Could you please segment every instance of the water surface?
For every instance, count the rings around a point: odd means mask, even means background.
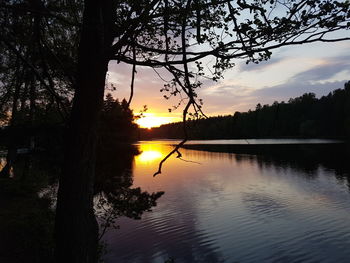
[[[133,168],[133,187],[140,187],[148,192],[165,191],[164,195],[157,201],[158,205],[150,212],[144,213],[140,221],[121,217],[117,222],[121,229],[108,231],[105,237],[109,251],[105,258],[107,262],[163,262],[172,257],[176,263],[189,262],[350,262],[350,207],[348,150],[345,144],[303,144],[299,142],[292,145],[263,145],[240,147],[219,143],[212,145],[189,145],[189,149],[181,149],[182,159],[172,157],[164,164],[163,173],[153,179],[152,175],[158,168],[159,162],[172,148],[167,141],[141,142],[138,146],[142,153],[135,157]]]

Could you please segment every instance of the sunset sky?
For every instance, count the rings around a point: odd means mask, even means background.
[[[250,109],[254,109],[257,103],[270,104],[276,101],[286,101],[290,98],[299,96],[306,92],[314,92],[319,97],[327,94],[332,90],[343,87],[344,83],[350,79],[350,41],[345,42],[308,44],[302,46],[286,47],[274,51],[270,60],[257,65],[253,64],[246,65],[244,61],[240,60],[234,61],[236,66],[225,73],[225,78],[217,82],[205,80],[203,87],[197,92],[204,102],[204,112],[209,116],[232,114],[236,111],[246,111]],[[181,108],[169,114],[168,109],[177,103],[177,100],[165,100],[160,90],[163,86],[163,82],[152,69],[138,67],[135,84],[135,94],[131,106],[136,114],[147,104],[148,110],[144,119],[140,121],[141,126],[148,127],[156,126],[165,122],[179,121],[181,116]],[[112,61],[109,68],[108,82],[113,83],[117,90],[112,92],[113,96],[120,99],[129,97],[131,68],[130,66]]]

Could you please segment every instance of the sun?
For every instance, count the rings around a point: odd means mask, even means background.
[[[145,113],[143,117],[135,121],[141,128],[146,128],[150,129],[154,127],[158,127],[164,124],[170,123],[173,122],[178,121],[179,118],[175,117],[172,117],[160,116],[153,113]]]

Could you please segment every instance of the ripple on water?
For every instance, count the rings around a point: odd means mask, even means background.
[[[145,213],[140,221],[121,219],[121,229],[112,234],[108,234],[111,251],[106,258],[108,263],[120,262],[129,263],[163,263],[168,257],[173,257],[176,263],[210,263],[223,262],[258,263],[262,262],[295,263],[299,262],[306,263],[345,263],[350,262],[350,200],[349,191],[343,177],[339,180],[333,169],[319,169],[316,163],[311,170],[307,163],[302,162],[302,158],[294,159],[290,161],[270,156],[265,159],[252,155],[248,158],[237,158],[233,155],[211,153],[209,157],[199,151],[193,151],[191,157],[193,161],[198,161],[202,165],[179,162],[168,163],[169,175],[159,179],[164,187],[165,195],[160,198],[153,212]],[[143,179],[144,185],[156,184],[157,180],[146,180],[142,177],[142,171],[136,170],[135,182],[139,178]],[[181,178],[180,170],[185,168],[192,169]],[[326,161],[323,166],[329,165]]]

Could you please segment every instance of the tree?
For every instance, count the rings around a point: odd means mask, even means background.
[[[104,101],[102,109],[100,116],[99,125],[99,130],[98,134],[100,147],[108,147],[111,145],[122,142],[124,143],[133,141],[136,137],[137,130],[137,126],[134,122],[135,117],[127,104],[125,99],[120,102],[116,98],[115,100],[109,92]]]
[[[183,105],[183,122],[185,126],[189,114],[196,118],[203,115],[201,101],[197,98],[196,89],[201,86],[200,77],[207,74],[214,80],[221,78],[224,70],[234,66],[233,59],[243,59],[250,63],[258,63],[269,58],[272,50],[283,46],[310,43],[318,41],[329,42],[350,39],[333,33],[349,28],[349,1],[311,0],[293,0],[280,2],[275,0],[239,0],[235,1],[223,0],[155,0],[149,1],[141,0],[109,0],[101,1],[85,0],[78,55],[78,64],[73,85],[75,91],[67,135],[64,165],[59,188],[56,219],[57,258],[59,262],[96,262],[97,233],[98,229],[92,208],[93,202],[93,188],[95,165],[95,151],[97,139],[97,124],[102,106],[106,75],[109,60],[115,59],[121,63],[132,64],[131,90],[134,85],[136,67],[145,66],[166,71],[172,75],[172,80],[166,84],[162,90],[166,98],[181,95],[182,97],[177,107]],[[61,21],[66,19],[45,2],[38,11]],[[4,40],[8,50],[21,57],[17,49]],[[166,158],[177,151],[186,139],[187,133],[184,125],[185,138]],[[215,57],[209,68],[204,68],[210,57]],[[41,76],[34,68],[32,72],[43,83]],[[74,0],[62,2],[77,4]],[[157,173],[161,172],[162,161]]]
[[[215,57],[212,79],[221,78],[223,70],[233,66],[232,59],[237,58],[256,63],[269,58],[272,50],[287,45],[309,43],[319,41],[329,42],[350,39],[346,37],[328,38],[329,34],[349,27],[349,3],[338,1],[287,1],[282,4],[275,0],[239,1],[216,1],[190,0],[186,1],[164,0],[142,1],[99,1],[85,0],[81,38],[79,48],[78,66],[73,106],[67,140],[66,158],[59,189],[56,226],[57,244],[57,256],[59,261],[82,262],[96,262],[97,226],[92,208],[92,195],[94,172],[97,123],[102,104],[105,79],[109,60],[113,59],[133,65],[132,88],[136,66],[148,66],[156,69],[162,67],[173,75],[172,81],[164,86],[163,91],[168,92],[166,97],[178,95],[182,93],[186,96],[183,119],[185,123],[190,106],[194,108],[193,115],[198,116],[201,112],[201,105],[194,90],[200,86],[200,81],[191,81],[206,73],[201,62],[210,56]],[[179,150],[175,148],[171,154]],[[193,68],[189,63],[195,63]]]
[[[54,1],[34,0],[30,1],[22,0],[5,0],[0,2],[0,24],[3,30],[0,41],[1,58],[0,81],[0,92],[2,96],[0,104],[0,110],[8,115],[8,127],[11,132],[8,139],[8,150],[6,166],[1,171],[1,175],[8,175],[16,155],[19,140],[17,134],[23,132],[23,128],[30,128],[36,124],[39,114],[42,119],[48,117],[43,114],[37,113],[43,109],[47,112],[57,111],[60,115],[56,122],[64,122],[68,114],[69,108],[69,99],[73,96],[72,87],[74,80],[76,54],[74,46],[77,42],[77,23],[74,17],[66,14],[72,14],[78,9],[79,4],[70,3],[69,7],[62,1]],[[27,146],[33,144],[33,137],[27,139]],[[60,10],[60,16],[55,15],[56,10]]]

